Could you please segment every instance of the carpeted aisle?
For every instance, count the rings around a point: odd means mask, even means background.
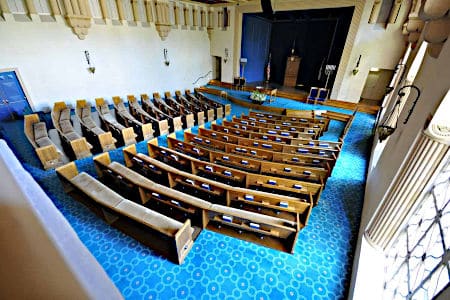
[[[45,190],[73,227],[83,242],[104,268],[126,299],[333,299],[342,299],[346,296],[363,200],[366,168],[368,161],[372,127],[374,123],[374,117],[363,113],[357,113],[331,177],[328,181],[318,205],[313,210],[308,225],[300,232],[293,256],[206,230],[201,233],[182,266],[178,266],[157,255],[139,243],[100,220],[84,206],[66,195],[54,171],[44,171],[40,169],[39,162],[23,133],[23,121],[2,123],[2,133],[25,167]],[[344,128],[342,123],[333,120],[323,140],[336,140]],[[301,109],[310,109],[315,107],[279,97],[276,104],[286,107]],[[92,158],[77,161],[78,168],[95,176]],[[120,149],[110,153],[112,159],[123,163],[123,157]],[[244,108],[233,105],[232,115],[248,111]],[[138,151],[147,153],[145,141],[138,144]],[[329,109],[324,106],[318,106],[322,109]],[[334,108],[328,108],[337,111],[344,111]]]

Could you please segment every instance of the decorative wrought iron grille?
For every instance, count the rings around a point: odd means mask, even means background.
[[[420,204],[386,254],[384,293],[383,299],[431,299],[450,283],[450,278],[450,160],[448,160],[444,167],[436,178],[429,192],[420,200]]]

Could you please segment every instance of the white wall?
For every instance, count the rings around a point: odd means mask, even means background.
[[[419,132],[423,129],[428,117],[433,114],[450,87],[448,78],[450,78],[450,44],[447,40],[440,54],[440,56],[436,59],[426,55],[414,83],[421,91],[421,95],[413,112],[407,124],[403,125],[403,121],[406,117],[416,96],[415,92],[411,92],[409,97],[400,116],[397,130],[389,138],[382,154],[377,164],[369,174],[366,185],[364,205],[362,215],[358,242],[353,270],[352,287],[357,291],[365,292],[363,288],[365,282],[371,280],[374,285],[374,277],[369,278],[363,275],[368,273],[364,268],[373,257],[361,246],[362,236],[366,227],[396,174],[401,166],[405,157]],[[360,299],[356,293],[354,299]]]
[[[17,68],[22,78],[35,109],[39,110],[57,101],[63,101],[74,104],[77,99],[84,98],[93,102],[95,97],[104,97],[108,99],[115,95],[120,95],[171,91],[172,93],[177,89],[193,88],[193,82],[213,69],[210,57],[210,43],[206,30],[190,30],[172,29],[167,39],[162,42],[153,24],[149,27],[121,25],[92,25],[85,40],[79,40],[61,18],[60,18],[57,22],[19,22],[9,21],[0,23],[0,68]],[[83,50],[89,50],[92,61],[96,68],[95,74],[90,74],[87,70],[87,65]],[[168,56],[170,60],[170,66],[164,65],[163,48],[168,48]],[[207,83],[211,75],[197,82],[196,86]]]
[[[212,32],[211,37],[211,55],[215,56],[222,57],[221,72],[221,81],[231,83],[233,82],[233,77],[238,75],[238,71],[234,75],[234,66],[233,64],[236,57],[240,57],[240,53],[235,53],[233,44],[234,45],[233,41],[235,28],[235,10],[234,6],[228,7],[229,11],[229,22],[230,26],[225,30],[217,27],[217,8],[215,14],[215,28]],[[224,62],[225,52],[225,48],[228,48],[229,56],[227,63]]]
[[[396,24],[389,24],[385,27],[378,24],[369,24],[368,22],[373,4],[375,0],[368,0],[365,5],[358,30],[350,56],[348,64],[342,74],[343,76],[342,80],[336,81],[330,98],[352,102],[359,102],[370,68],[390,69],[393,70],[404,53],[407,45],[402,35],[402,26],[409,12],[409,5],[403,2]],[[354,76],[352,72],[356,65],[359,55],[362,55],[359,67],[359,72]]]

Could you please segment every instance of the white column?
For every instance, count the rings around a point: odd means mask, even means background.
[[[405,160],[407,163],[402,169],[401,173],[397,175],[368,226],[365,233],[366,239],[374,246],[383,250],[387,248],[396,235],[400,228],[404,223],[411,210],[414,206],[418,198],[423,192],[433,174],[434,174],[442,159],[446,156],[449,151],[449,144],[435,138],[430,132],[430,130],[426,130],[419,135],[414,144],[410,153]]]

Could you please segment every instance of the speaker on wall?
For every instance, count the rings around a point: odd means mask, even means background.
[[[271,15],[273,14],[272,3],[271,5],[271,0],[261,0],[261,4],[263,11],[264,14]]]

